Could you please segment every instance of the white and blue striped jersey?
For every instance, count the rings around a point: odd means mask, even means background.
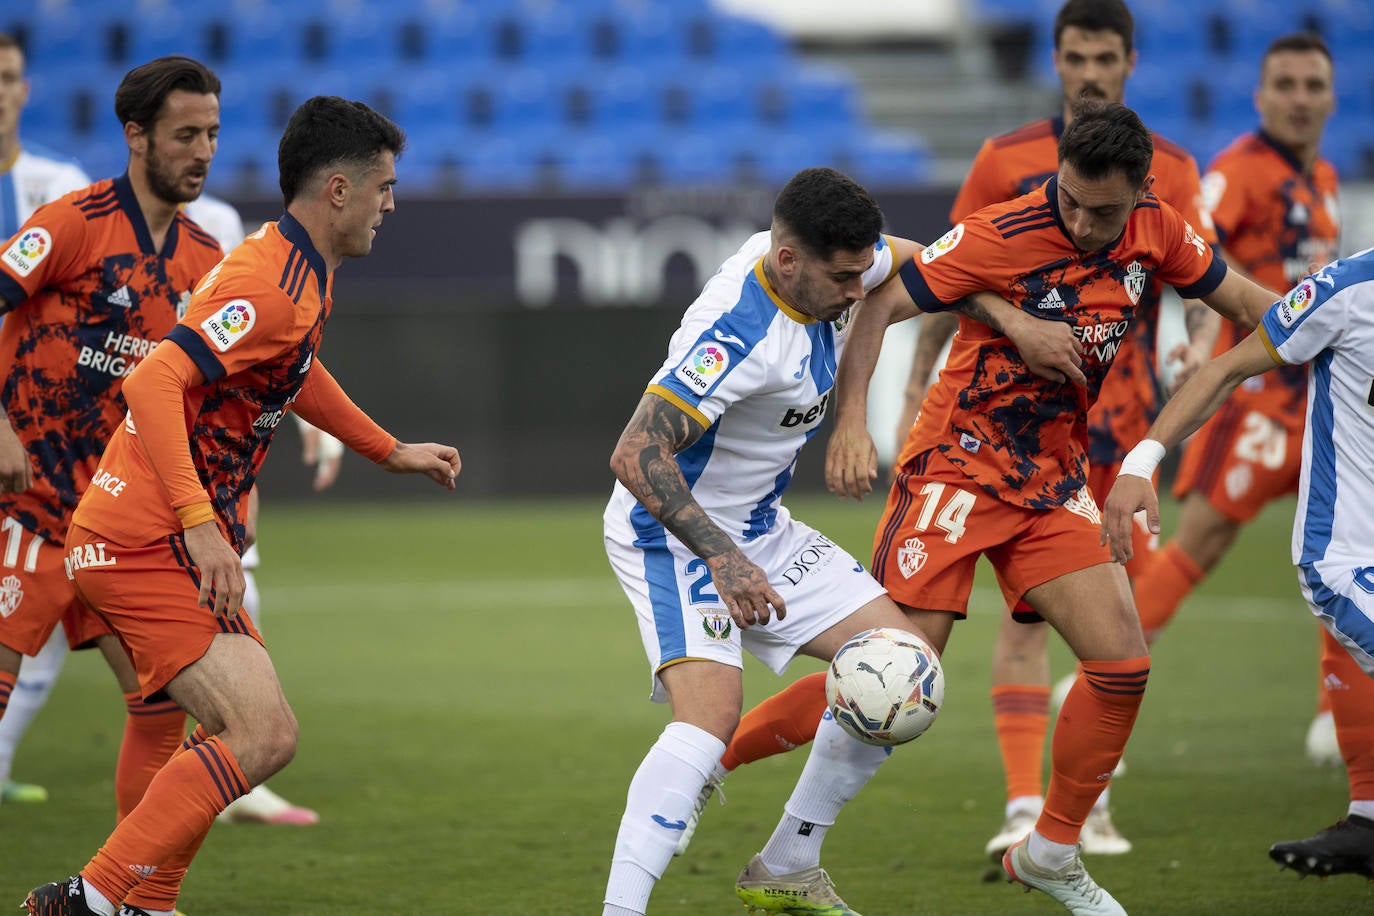
[[[671,339],[667,358],[647,389],[685,411],[705,428],[703,436],[675,456],[693,496],[712,520],[740,544],[758,537],[789,516],[779,501],[793,474],[799,452],[823,422],[847,328],[849,313],[834,322],[821,322],[792,308],[777,295],[763,273],[762,260],[772,244],[770,231],[753,235],[707,283]],[[606,512],[607,519],[628,517],[640,544],[663,543],[664,529],[619,482]],[[866,292],[889,278],[895,269],[888,239],[879,237],[872,266],[862,277]]]
[[[0,240],[9,240],[38,207],[72,191],[92,184],[91,180],[74,160],[33,145],[23,145],[20,149],[13,163],[0,173]]]
[[[1303,587],[1315,604],[1336,617],[1337,627],[1365,647],[1374,647],[1374,623],[1362,614],[1340,614],[1342,583],[1351,580],[1364,592],[1374,592],[1374,248],[1336,261],[1303,280],[1268,310],[1260,327],[1274,354],[1286,364],[1309,363],[1308,410],[1292,546],[1294,563],[1299,566]]]

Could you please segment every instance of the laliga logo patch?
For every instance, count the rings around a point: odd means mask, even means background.
[[[964,233],[964,228],[962,222],[954,227],[937,241],[923,249],[921,255],[922,264],[927,264],[957,247]]]
[[[50,234],[42,227],[33,227],[18,237],[4,253],[3,258],[20,277],[28,276],[51,250],[52,242]]]
[[[675,371],[675,375],[693,389],[703,394],[709,390],[721,374],[725,372],[729,365],[730,357],[725,349],[709,343],[702,343],[693,352]]]
[[[255,322],[255,311],[251,303],[244,299],[235,299],[226,304],[220,311],[202,322],[201,327],[219,352],[225,352],[251,329]]]
[[[1282,326],[1289,329],[1298,321],[1302,314],[1315,300],[1315,284],[1311,278],[1307,278],[1295,287],[1282,299],[1277,303],[1278,317]]]

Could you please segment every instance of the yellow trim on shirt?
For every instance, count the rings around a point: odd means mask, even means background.
[[[687,402],[679,395],[670,389],[658,384],[651,384],[646,390],[646,394],[653,394],[667,401],[677,407],[701,425],[705,429],[711,427],[711,422],[698,409]]]
[[[1270,339],[1263,325],[1262,324],[1256,328],[1256,332],[1260,335],[1261,340],[1269,354],[1274,360],[1277,365],[1286,365],[1287,361],[1283,359]]]
[[[817,319],[799,311],[786,303],[772,287],[763,268],[763,258],[756,263],[754,270],[755,275],[763,289],[780,311],[793,320],[802,324],[816,323]]]
[[[884,234],[882,237],[886,243],[887,250],[889,251],[892,261],[889,271],[883,281],[879,285],[888,281],[898,274],[903,264],[897,260],[891,238]]]

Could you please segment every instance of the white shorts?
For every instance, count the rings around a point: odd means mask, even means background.
[[[663,667],[681,659],[708,659],[741,668],[743,648],[777,674],[783,673],[801,646],[886,592],[884,588],[851,555],[822,534],[788,516],[763,535],[740,546],[745,555],[765,572],[787,606],[787,617],[741,631],[714,590],[707,564],[670,535],[641,539],[623,516],[608,510],[605,529],[606,549],[612,568],[633,605],[652,672],[651,699],[664,703],[668,697],[657,674]]]
[[[1374,567],[1362,567],[1347,563],[1323,561],[1315,564],[1301,564],[1298,568],[1300,589],[1311,610],[1331,634],[1351,655],[1366,673],[1374,678]]]

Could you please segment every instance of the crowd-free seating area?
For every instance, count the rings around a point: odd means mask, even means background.
[[[110,4],[101,0],[69,0],[0,12],[0,28],[17,34],[29,50],[33,97],[23,122],[24,134],[79,157],[94,174],[122,168],[125,150],[112,109],[113,90],[126,69],[159,55],[182,52],[211,64],[223,81],[221,146],[211,185],[226,190],[275,186],[275,145],[289,112],[307,96],[324,93],[364,99],[400,123],[411,138],[401,178],[408,187],[509,192],[618,189],[647,183],[684,186],[756,179],[772,185],[810,163],[831,162],[874,186],[919,184],[924,178],[929,154],[916,131],[879,131],[866,124],[859,85],[847,70],[803,62],[780,33],[758,22],[716,12],[706,0],[524,0],[201,3]]]

